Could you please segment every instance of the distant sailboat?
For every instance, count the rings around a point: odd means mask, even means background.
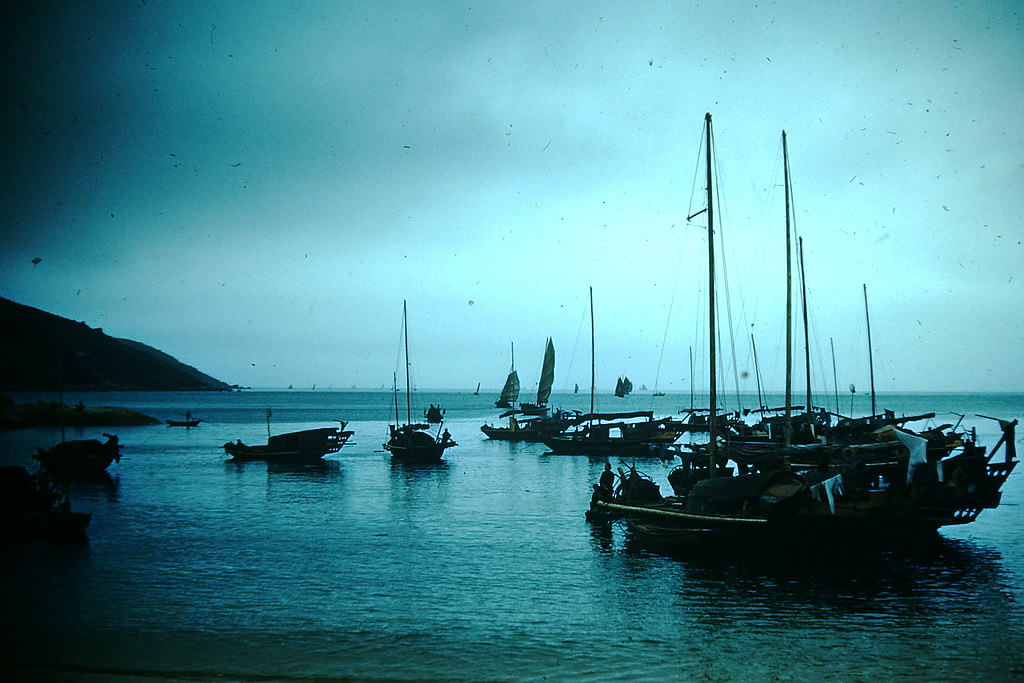
[[[555,353],[553,343],[549,336],[546,344],[536,403],[520,403],[521,412],[528,415],[543,415],[548,411],[547,404],[550,397],[554,379]]]
[[[515,368],[514,359],[514,342],[512,345],[512,358],[511,369],[507,377],[499,398],[495,403],[495,407],[502,408],[513,408],[518,399],[520,388],[520,382]]]
[[[480,385],[479,381],[476,389],[473,395],[479,395]]]
[[[633,391],[633,387],[632,382],[626,376],[618,378],[614,396],[622,398],[626,396]]]

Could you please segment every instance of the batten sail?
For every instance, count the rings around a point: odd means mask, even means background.
[[[500,407],[508,407],[515,403],[518,399],[520,388],[520,383],[516,369],[512,370],[507,377],[499,398],[499,402],[505,405]]]
[[[540,379],[537,396],[537,404],[541,406],[546,405],[550,397],[554,379],[555,354],[552,340],[549,336],[547,340]]]

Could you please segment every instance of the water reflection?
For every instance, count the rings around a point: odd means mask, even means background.
[[[267,463],[267,470],[268,477],[278,476],[283,477],[289,476],[300,477],[314,481],[322,481],[335,480],[340,475],[342,470],[340,461],[327,459],[304,463]]]
[[[447,460],[440,460],[436,462],[417,463],[391,459],[391,472],[393,480],[397,479],[406,482],[433,479],[446,476],[449,470],[449,464]]]
[[[652,547],[635,534],[627,531],[623,540],[624,553],[631,557],[662,558],[676,564],[681,570],[675,591],[679,599],[691,600],[694,595],[704,596],[702,607],[708,619],[727,621],[735,617],[736,606],[762,611],[775,617],[787,615],[800,618],[858,614],[886,619],[931,620],[984,605],[987,611],[1000,604],[998,611],[1009,610],[1014,603],[1012,579],[998,550],[975,542],[936,535],[897,546],[863,546],[837,551],[837,547],[807,547],[801,551],[791,547],[779,551],[687,553]]]
[[[89,499],[104,498],[110,502],[117,502],[121,481],[120,476],[114,476],[105,471],[88,480],[75,482],[69,486],[63,487],[57,484],[57,490],[67,492],[72,501],[80,497]]]

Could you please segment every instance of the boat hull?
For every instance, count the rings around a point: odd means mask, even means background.
[[[625,440],[605,439],[592,439],[554,436],[556,437],[543,437],[543,441],[552,453],[562,455],[577,455],[634,457],[639,458],[656,457],[662,457],[662,451],[661,447],[672,442],[638,442]]]
[[[251,446],[238,441],[225,443],[223,447],[226,453],[235,461],[262,461],[286,463],[314,462],[321,459],[328,454],[337,452],[347,441],[354,432],[336,428],[320,428],[283,434],[270,437],[267,444]]]
[[[444,438],[436,438],[425,432],[410,426],[399,428],[391,426],[391,435],[388,441],[384,443],[384,448],[391,453],[392,458],[399,461],[428,463],[441,461],[445,450],[458,444],[447,437],[447,431]]]
[[[480,429],[486,435],[488,439],[505,441],[538,443],[542,441],[544,437],[542,433],[536,430],[528,428],[523,428],[517,429],[506,427],[495,427],[488,425],[482,425]]]
[[[37,454],[33,457],[40,463],[40,468],[50,476],[63,480],[93,479],[103,477],[111,464],[120,459],[120,448],[117,436],[106,434],[107,439],[104,443],[96,439],[65,441],[49,449],[37,449]]]

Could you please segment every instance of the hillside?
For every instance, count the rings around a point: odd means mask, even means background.
[[[66,391],[111,390],[229,390],[233,387],[178,361],[169,355],[139,342],[110,337],[98,329],[5,299],[0,298],[0,391],[56,391],[59,387]]]

